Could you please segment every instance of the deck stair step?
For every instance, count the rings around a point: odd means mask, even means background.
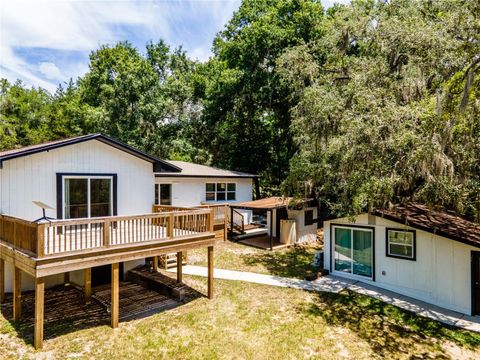
[[[159,256],[159,263],[161,268],[166,270],[171,268],[175,268],[177,265],[177,254],[175,253],[170,253],[163,255]],[[188,258],[186,252],[183,252],[183,259],[182,264],[186,266]]]
[[[139,284],[147,288],[155,291],[161,294],[175,299],[181,301],[183,301],[188,288],[183,283],[179,283],[174,279],[167,277],[159,272],[151,272],[149,266],[142,266],[130,270],[127,274],[127,280],[134,283]]]

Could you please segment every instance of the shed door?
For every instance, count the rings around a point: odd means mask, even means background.
[[[480,252],[472,252],[472,315],[480,315]]]

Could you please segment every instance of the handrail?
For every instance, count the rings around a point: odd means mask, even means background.
[[[34,253],[38,258],[108,248],[113,246],[146,242],[168,240],[176,238],[186,238],[213,232],[214,216],[212,209],[187,209],[189,210],[161,212],[150,214],[73,219],[61,219],[35,223],[5,215],[0,215],[0,239],[21,249]]]
[[[168,205],[154,204],[152,207],[152,212],[155,213],[167,212],[176,211],[190,211],[194,208],[190,207],[183,207]]]
[[[37,224],[30,222],[26,220],[6,215],[0,215],[0,239],[15,246],[26,250],[35,253],[37,252]]]
[[[238,211],[234,209],[232,209],[233,218],[231,220],[233,224],[233,227],[236,225],[239,229],[240,228],[242,233],[244,233],[244,215],[242,214]],[[231,229],[233,232],[233,228]],[[239,219],[241,220],[238,220]]]
[[[207,208],[209,209],[213,209],[214,211],[214,217],[215,225],[219,225],[223,224],[228,221],[228,213],[229,205],[224,203],[222,204],[203,204],[196,207],[194,208],[201,209]]]

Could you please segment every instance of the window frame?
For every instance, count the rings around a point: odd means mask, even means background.
[[[392,258],[412,261],[416,261],[417,254],[416,239],[416,230],[386,227],[385,238],[385,253],[386,257]],[[390,247],[389,232],[391,231],[408,233],[412,233],[413,237],[412,248],[412,257],[405,256],[393,254],[390,253]],[[401,245],[406,245],[404,244],[398,244]]]
[[[159,205],[172,206],[173,198],[173,193],[172,195],[173,187],[171,183],[155,183],[154,192],[154,203],[155,205]],[[170,193],[169,204],[162,204],[161,187],[163,185],[168,185],[170,188]],[[157,199],[157,195],[158,193],[158,197]]]
[[[65,219],[65,179],[87,179],[87,218],[91,218],[91,179],[110,179],[110,210],[111,216],[117,216],[117,174],[99,174],[77,173],[57,173],[57,219]]]
[[[363,279],[363,281],[376,281],[376,263],[375,261],[376,255],[375,246],[376,248],[375,235],[375,227],[363,225],[346,224],[338,223],[330,223],[329,243],[330,247],[329,255],[330,261],[330,271],[332,274],[358,280],[359,279]],[[369,230],[372,235],[372,251],[371,255],[372,261],[372,273],[371,277],[368,277],[351,273],[343,272],[335,270],[334,260],[335,246],[335,238],[334,229],[337,228],[346,228],[352,230],[352,235],[354,230]]]
[[[236,201],[237,197],[237,190],[238,186],[237,182],[219,181],[215,181],[217,182],[206,182],[205,185],[205,202],[223,202]],[[224,184],[225,186],[225,190],[221,191],[218,190],[219,186],[218,185],[220,184]],[[213,185],[214,190],[212,191],[208,191],[207,189],[208,185]],[[218,195],[219,193],[223,194],[225,198],[220,200],[218,199]],[[229,186],[230,185],[234,185],[235,189],[236,190],[228,190]],[[213,194],[214,199],[208,199],[208,194],[212,195]],[[234,198],[233,199],[229,199],[229,194],[233,194]]]

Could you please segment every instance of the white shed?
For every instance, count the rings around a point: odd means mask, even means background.
[[[450,213],[434,211],[423,205],[410,204],[403,206],[398,206],[391,210],[379,210],[374,213],[358,215],[354,222],[345,217],[324,222],[324,244],[325,248],[324,267],[335,275],[361,281],[445,308],[469,315],[480,315],[480,225],[470,222]]]

